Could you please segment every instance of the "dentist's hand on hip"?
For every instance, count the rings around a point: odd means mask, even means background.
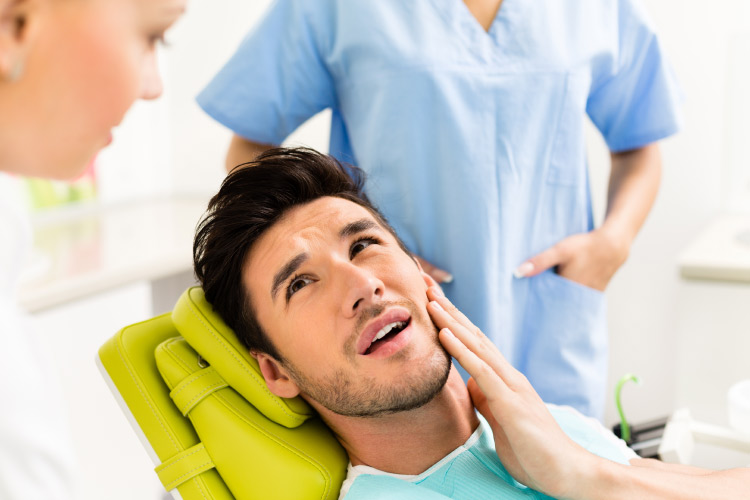
[[[652,206],[659,186],[661,171],[661,155],[657,143],[635,149],[611,154],[611,163],[606,216],[600,227],[589,232],[569,236],[524,262],[516,269],[515,277],[531,277],[554,267],[559,275],[588,287],[603,291],[615,273],[626,260],[632,244]]]
[[[517,278],[534,276],[554,267],[559,275],[580,284],[597,290],[604,291],[610,280],[627,258],[629,250],[629,245],[600,228],[587,233],[576,234],[566,238],[521,264],[516,270],[515,274]]]

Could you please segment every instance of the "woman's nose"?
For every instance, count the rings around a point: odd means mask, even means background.
[[[163,93],[163,86],[158,67],[156,52],[154,50],[146,56],[148,58],[144,61],[144,65],[141,82],[141,91],[139,97],[145,100],[150,100],[158,98]]]

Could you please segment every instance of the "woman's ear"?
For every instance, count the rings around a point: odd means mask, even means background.
[[[33,11],[31,0],[0,0],[0,80],[13,82],[19,79],[23,73],[26,55],[29,51],[27,46],[29,42],[28,31],[29,17]]]
[[[299,388],[289,375],[288,371],[274,358],[265,353],[251,353],[257,360],[262,374],[270,391],[277,396],[285,398],[292,398],[298,396],[300,392]]]

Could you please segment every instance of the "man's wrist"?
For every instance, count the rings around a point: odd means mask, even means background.
[[[627,478],[628,467],[597,456],[590,463],[583,467],[575,489],[564,498],[571,500],[615,500],[619,498],[627,498]]]

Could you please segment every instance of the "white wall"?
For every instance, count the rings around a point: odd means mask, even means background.
[[[270,0],[243,1],[239,0],[223,0],[219,2],[191,2],[187,13],[168,34],[169,47],[166,51],[167,60],[165,79],[168,86],[164,95],[170,102],[174,190],[179,192],[215,193],[224,175],[224,157],[231,134],[202,111],[195,101],[195,97],[226,62],[250,27],[258,21],[269,4]],[[327,152],[329,134],[326,122],[327,112],[310,121],[287,142],[307,145]]]
[[[628,387],[623,396],[626,412],[635,421],[668,414],[677,406],[688,406],[696,417],[724,424],[726,419],[725,398],[728,385],[741,378],[750,378],[750,314],[750,286],[683,281],[678,275],[677,258],[686,245],[724,208],[733,179],[726,175],[726,144],[728,113],[736,108],[737,102],[727,102],[728,44],[733,33],[750,30],[750,3],[743,0],[721,0],[708,4],[696,1],[659,0],[645,3],[657,26],[686,93],[684,131],[663,143],[664,170],[662,188],[655,206],[632,250],[630,259],[611,283],[608,294],[611,347],[610,388],[623,373],[635,372],[645,381],[644,385]],[[600,143],[593,141],[591,153],[594,192],[601,212],[606,184],[605,156]],[[605,421],[616,421],[614,404],[609,401]],[[750,66],[750,59],[738,62]]]

